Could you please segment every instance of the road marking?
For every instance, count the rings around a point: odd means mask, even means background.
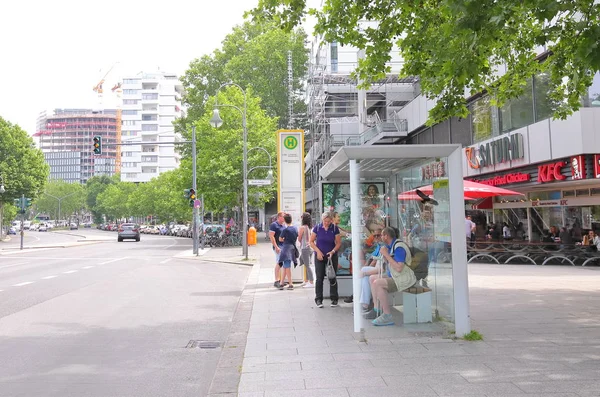
[[[164,264],[172,260],[172,258],[167,258],[169,259],[166,259],[160,262],[162,264]]]
[[[50,279],[58,277],[55,275],[52,275],[50,276],[42,277],[42,279]]]
[[[35,282],[25,282],[21,283],[13,285],[13,287],[18,287],[23,286],[34,283]]]
[[[30,263],[31,262],[21,262],[23,263],[18,263],[2,266],[0,266],[0,269],[16,266],[22,265]]]
[[[121,257],[123,258],[118,258],[111,260],[100,263],[97,265],[102,265],[114,262],[125,259],[127,259],[127,257]]]
[[[89,269],[94,267],[96,266],[84,266],[86,267],[82,267],[82,269]]]
[[[66,271],[62,273],[64,274],[71,274],[77,272],[77,270],[69,270],[71,271]]]

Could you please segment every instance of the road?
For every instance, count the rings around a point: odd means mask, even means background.
[[[141,242],[127,241],[118,244],[115,232],[84,229],[67,234],[30,232],[26,234],[25,246],[34,248],[18,251],[18,235],[10,242],[0,242],[0,396],[119,396],[203,396],[207,394],[222,349],[185,348],[191,340],[223,342],[227,336],[231,320],[251,268],[245,266],[213,263],[176,256],[191,249],[191,239],[146,235],[142,235]],[[68,248],[42,248],[49,246],[64,246]]]

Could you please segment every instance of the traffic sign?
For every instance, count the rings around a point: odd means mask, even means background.
[[[247,181],[249,185],[260,186],[264,186],[272,184],[272,180],[268,179],[251,179]]]
[[[201,206],[201,200],[197,199],[195,200],[194,201],[194,208],[200,208]]]

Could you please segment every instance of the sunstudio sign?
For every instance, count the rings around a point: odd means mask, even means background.
[[[499,164],[505,163],[513,160],[522,159],[524,156],[524,143],[522,133],[515,133],[508,137],[501,137],[495,140],[482,144],[478,147],[467,147],[465,151],[467,162],[470,168],[475,169],[479,169],[493,166]]]

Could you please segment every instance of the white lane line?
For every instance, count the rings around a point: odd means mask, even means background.
[[[42,277],[42,279],[46,279],[45,280],[54,278],[58,277],[56,275],[52,275],[50,276]]]
[[[98,263],[98,265],[102,265],[114,262],[125,259],[127,259],[127,257],[121,257],[123,258],[118,258],[103,262],[102,263]]]
[[[77,270],[69,270],[71,271],[66,271],[62,273],[64,274],[71,274],[77,272]]]
[[[167,258],[169,259],[166,259],[160,262],[162,264],[164,264],[172,260],[172,258]]]
[[[82,269],[88,269],[96,267],[94,266],[84,266],[86,267],[82,267]]]
[[[28,285],[34,283],[33,281],[29,282],[30,281],[26,282],[25,282],[13,285],[13,287],[18,287]]]
[[[18,263],[2,266],[0,266],[0,269],[11,267],[23,265],[30,263],[29,260],[28,262],[24,262]]]

